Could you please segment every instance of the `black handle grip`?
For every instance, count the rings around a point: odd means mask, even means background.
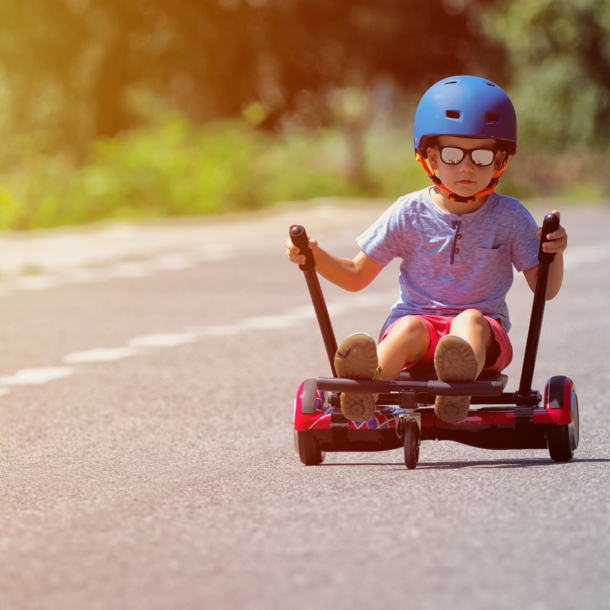
[[[548,241],[547,236],[548,234],[553,232],[559,228],[559,217],[554,214],[547,214],[544,219],[541,232],[541,236],[538,257],[540,263],[551,263],[554,259],[554,253],[544,253],[541,246]]]
[[[288,231],[292,242],[295,246],[299,248],[300,253],[305,255],[306,261],[304,265],[299,265],[300,269],[304,271],[314,269],[315,267],[315,261],[312,250],[309,248],[308,241],[308,237],[304,227],[300,225],[295,225]]]

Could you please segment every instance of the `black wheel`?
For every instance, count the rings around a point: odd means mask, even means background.
[[[316,409],[317,389],[317,379],[308,379],[304,381],[301,404],[301,413],[306,414],[315,414]]]
[[[295,432],[296,436],[296,442],[297,448],[301,462],[307,466],[318,465],[322,463],[325,457],[325,452],[321,451],[318,442],[313,434],[309,432]]]
[[[567,462],[571,460],[579,443],[579,422],[578,401],[574,386],[568,378],[563,376],[552,377],[549,383],[548,394],[549,406],[553,409],[564,409],[567,394],[570,401],[571,420],[570,424],[554,426],[550,429],[547,435],[547,442],[550,456],[553,461],[560,462]]]
[[[420,432],[418,424],[414,419],[410,421],[407,421],[404,427],[403,438],[404,456],[405,464],[408,469],[415,469],[418,463],[419,458],[420,438]]]

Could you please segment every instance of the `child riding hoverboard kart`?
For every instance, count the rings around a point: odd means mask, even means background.
[[[289,259],[302,265],[321,329],[334,378],[308,379],[300,386],[295,403],[295,440],[301,460],[308,465],[321,463],[325,451],[375,451],[403,447],[407,468],[416,468],[421,439],[453,440],[478,447],[497,449],[549,448],[553,461],[570,461],[578,444],[578,406],[572,381],[565,377],[554,377],[548,382],[543,397],[531,386],[547,290],[551,299],[561,285],[561,264],[552,269],[553,252],[563,252],[568,241],[556,215],[546,216],[538,243],[534,219],[519,202],[494,193],[495,185],[516,150],[516,121],[511,101],[496,84],[474,77],[456,77],[439,82],[426,93],[419,105],[415,122],[415,146],[418,159],[436,186],[399,199],[358,241],[362,251],[354,261],[333,257],[313,244],[315,259],[303,227],[292,226]],[[373,378],[347,372],[339,379],[334,366],[349,338],[342,344],[339,353],[315,270],[316,260],[323,275],[338,285],[358,290],[368,283],[395,255],[404,258],[401,268],[401,298],[391,313],[397,326],[391,343],[380,345],[381,366]],[[502,337],[510,326],[504,299],[512,280],[512,265],[524,272],[535,296],[520,384],[517,392],[505,393],[506,376],[499,373],[508,363],[500,357],[509,340]],[[409,335],[408,350],[414,344],[434,346],[431,316],[417,315],[427,289],[433,311],[445,306],[442,321],[451,323],[450,337],[443,336],[435,349],[433,362],[439,377],[418,365],[398,374],[403,364],[421,360],[419,355],[393,361],[386,356],[412,321],[420,331],[425,317],[431,333],[416,341]],[[456,377],[437,365],[448,351],[439,347],[464,342],[478,368],[479,375]],[[479,327],[493,331],[495,340],[483,343],[482,359],[475,338],[470,345],[460,337],[464,316],[453,318],[461,309],[468,309],[466,320],[478,325],[484,311],[490,312]],[[482,271],[480,256],[490,257],[495,263]],[[368,265],[354,283],[353,268]],[[456,404],[461,411],[455,418],[447,417]],[[473,303],[480,300],[480,311],[460,304]],[[488,286],[497,291],[495,298],[487,300]],[[491,345],[501,355],[490,359]]]
[[[552,459],[558,463],[571,460],[579,442],[578,402],[573,382],[566,376],[554,376],[547,381],[543,396],[531,387],[545,304],[549,270],[554,255],[539,253],[541,264],[534,299],[519,389],[515,392],[504,392],[508,377],[501,374],[482,374],[476,382],[440,382],[433,378],[418,377],[407,372],[401,374],[397,381],[354,380],[336,378],[333,361],[337,344],[316,272],[313,256],[309,250],[307,263],[301,267],[305,275],[333,374],[332,378],[307,379],[299,387],[295,400],[294,423],[295,446],[304,465],[322,464],[326,451],[377,451],[404,448],[405,465],[412,470],[418,465],[420,440],[452,440],[476,447],[490,449],[548,449]],[[348,421],[342,414],[339,405],[340,392],[379,394],[374,417],[365,422]],[[447,423],[436,417],[432,406],[436,395],[463,395],[472,397],[471,404],[476,406],[464,421],[456,424]],[[297,225],[289,231],[293,241],[303,252],[307,252],[307,237],[304,228]],[[541,244],[558,220],[555,215],[548,215],[543,225]]]

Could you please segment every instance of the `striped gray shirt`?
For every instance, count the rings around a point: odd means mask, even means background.
[[[356,240],[362,251],[380,265],[385,266],[396,257],[401,258],[400,275],[400,297],[391,310],[390,323],[408,314],[454,316],[469,308],[477,309],[485,315],[499,320],[507,332],[511,328],[505,299],[513,281],[513,266],[520,272],[538,265],[539,239],[536,234],[537,225],[530,213],[518,200],[495,193],[491,194],[485,204],[477,211],[460,216],[446,213],[435,205],[427,188],[400,198],[370,227]]]

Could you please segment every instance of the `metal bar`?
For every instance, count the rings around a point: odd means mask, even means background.
[[[337,351],[337,343],[332,325],[318,278],[315,269],[305,270],[304,274],[316,315],[322,336],[333,377],[337,377],[334,362],[334,358]]]
[[[556,230],[559,225],[559,219],[556,215],[550,214],[545,217],[542,227],[539,254],[539,266],[532,310],[518,393],[521,398],[530,395],[542,323],[546,301],[551,264],[555,255],[542,252],[542,244],[547,241],[546,235]]]
[[[304,265],[298,265],[304,274],[309,292],[314,308],[322,336],[333,377],[337,376],[334,364],[334,359],[337,349],[337,344],[336,339],[317,274],[315,270],[315,261],[313,253],[309,247],[307,234],[304,227],[295,224],[289,231],[290,238],[294,245],[298,247],[301,253],[306,257],[306,261]]]
[[[414,381],[359,380],[322,378],[317,378],[317,388],[326,391],[353,393],[365,393],[380,394],[410,390],[437,395],[472,396],[498,396],[503,394],[503,385],[501,381],[455,382],[425,381],[418,382]]]

